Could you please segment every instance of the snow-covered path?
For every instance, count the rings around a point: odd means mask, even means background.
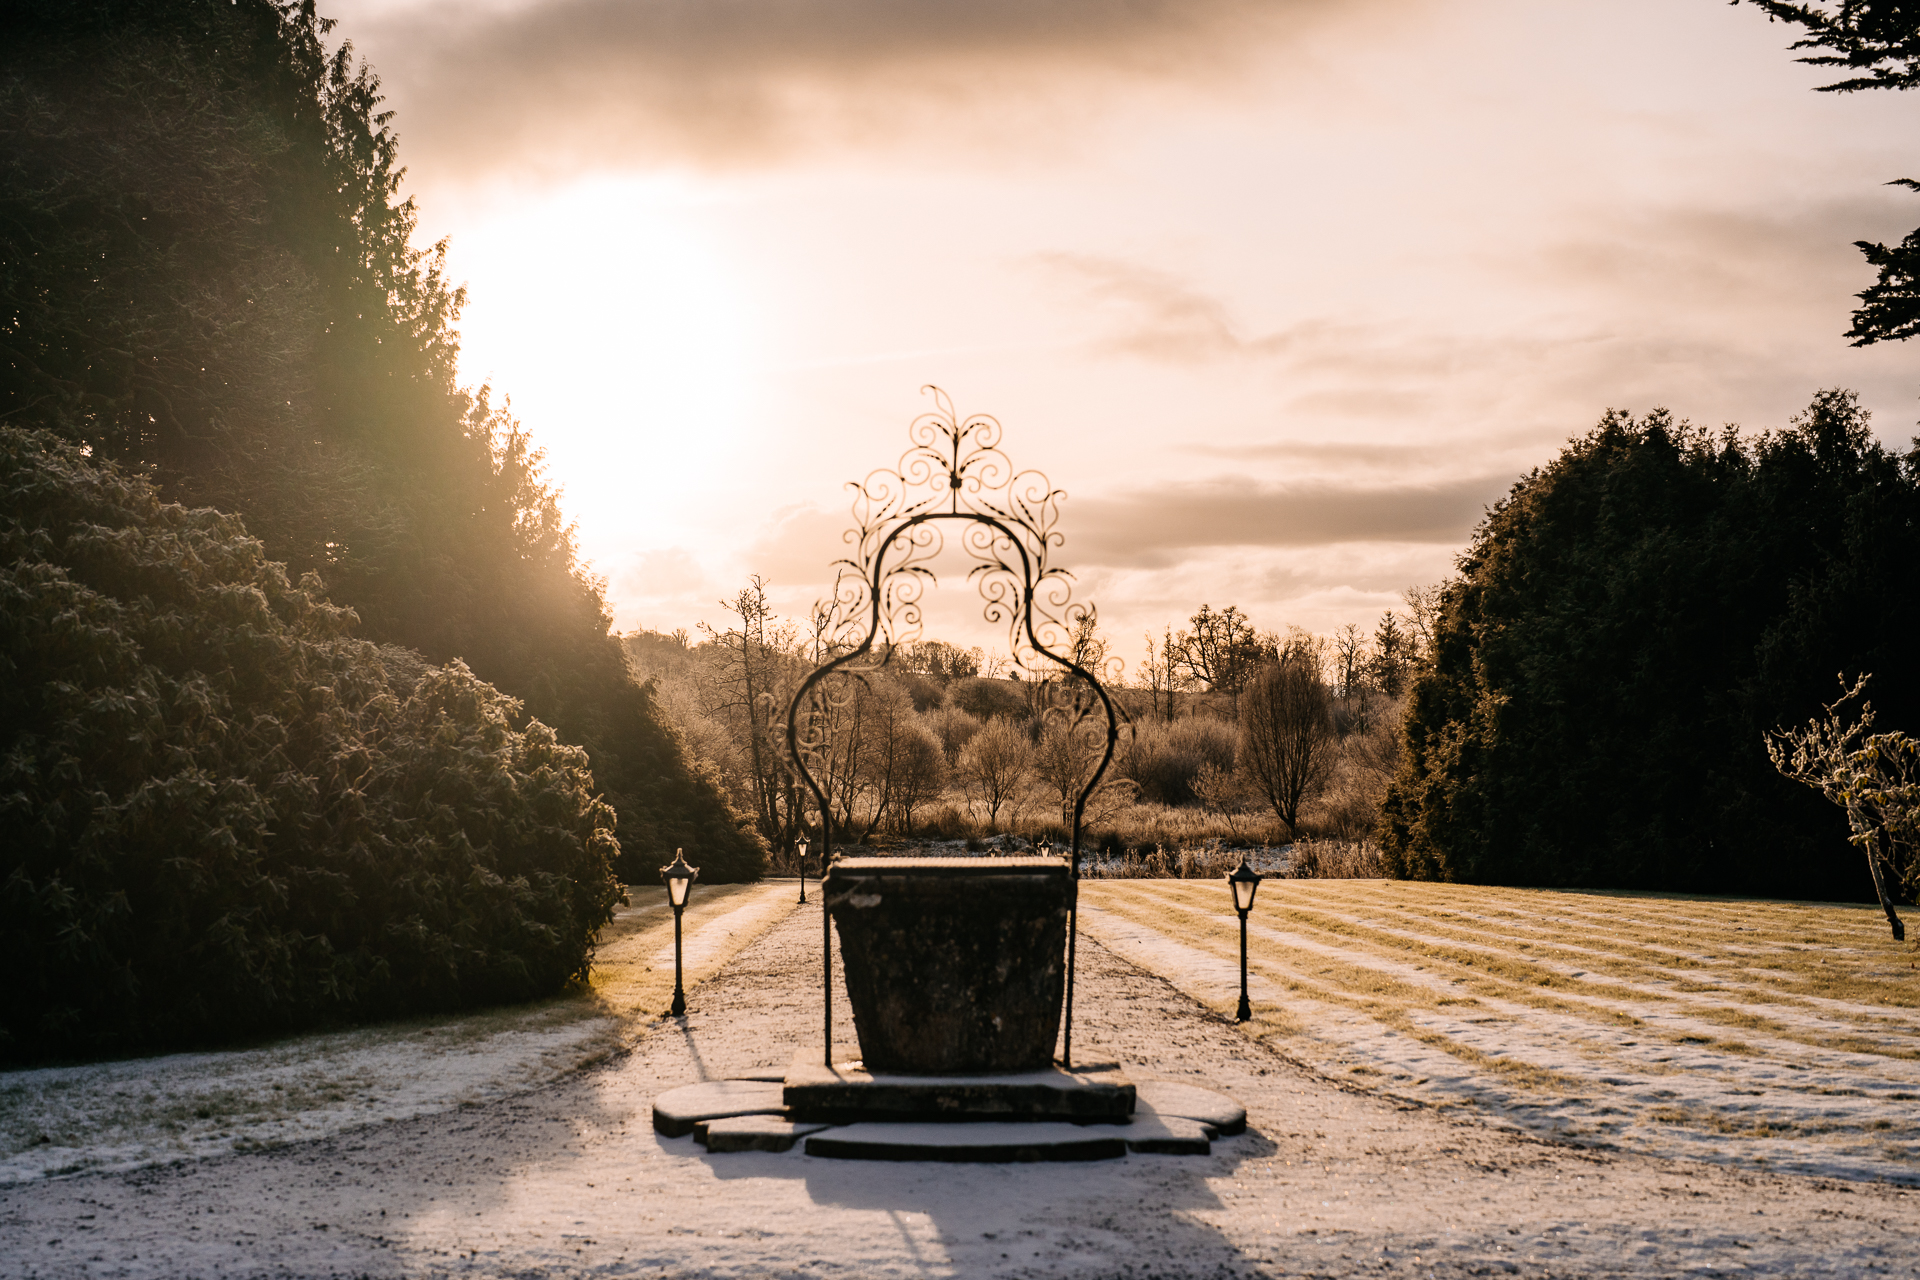
[[[865,1276],[1596,1275],[1913,1273],[1920,1258],[1910,1227],[1920,1196],[1885,1184],[1833,1182],[1586,1149],[1533,1138],[1332,1080],[1251,1038],[1158,978],[1083,939],[1076,1037],[1080,1061],[1117,1060],[1136,1076],[1205,1082],[1240,1098],[1251,1114],[1248,1134],[1218,1142],[1208,1158],[1141,1156],[1082,1165],[956,1166],[838,1162],[791,1154],[708,1155],[688,1138],[662,1139],[649,1127],[650,1098],[677,1084],[777,1065],[818,1042],[818,906],[791,913],[693,992],[686,1024],[654,1022],[629,1050],[549,1086],[474,1107],[360,1128],[316,1141],[121,1174],[83,1174],[0,1189],[0,1274],[24,1276]]]

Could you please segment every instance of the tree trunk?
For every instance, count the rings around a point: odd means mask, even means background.
[[[1870,827],[1871,839],[1866,848],[1870,871],[1878,899],[1889,923],[1893,939],[1897,941],[1904,941],[1904,926],[1897,914],[1886,889],[1883,866],[1886,861],[1882,852],[1887,839],[1884,831]]]

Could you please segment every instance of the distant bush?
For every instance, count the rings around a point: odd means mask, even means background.
[[[955,680],[946,693],[949,703],[982,720],[997,718],[1025,719],[1030,714],[1023,688],[1014,681],[974,677]]]
[[[512,727],[520,706],[454,663],[440,669],[348,636],[355,615],[328,603],[312,575],[293,585],[234,516],[162,503],[146,482],[46,433],[0,427],[0,963],[0,1057],[20,1058],[164,1046],[333,1021],[526,998],[553,991],[587,970],[592,937],[615,903],[613,813],[596,798],[585,755],[538,722]]]
[[[1230,772],[1236,767],[1240,731],[1229,722],[1209,716],[1195,716],[1168,724],[1151,721],[1138,722],[1130,734],[1124,736],[1115,760],[1119,775],[1136,783],[1141,801],[1179,806],[1198,803],[1193,783],[1208,766]]]

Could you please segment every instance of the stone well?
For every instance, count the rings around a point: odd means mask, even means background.
[[[1051,1066],[1062,1013],[1068,914],[1074,888],[1066,859],[1055,857],[987,857],[979,858],[849,858],[832,863],[823,885],[826,906],[835,924],[864,1067],[867,1071],[930,1075],[1033,1071]]]

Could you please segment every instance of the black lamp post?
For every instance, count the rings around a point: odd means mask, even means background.
[[[677,1017],[685,1014],[686,1008],[682,979],[682,914],[688,899],[691,885],[698,875],[698,869],[686,863],[683,850],[676,849],[676,861],[660,870],[667,887],[675,923],[675,989],[668,1015]]]
[[[1262,877],[1253,871],[1244,857],[1242,863],[1234,872],[1225,877],[1233,894],[1234,905],[1240,919],[1240,953],[1241,989],[1236,1021],[1244,1023],[1252,1018],[1248,992],[1247,919]]]
[[[799,904],[803,905],[807,903],[805,883],[805,862],[809,846],[809,841],[803,833],[796,842],[800,882]]]

